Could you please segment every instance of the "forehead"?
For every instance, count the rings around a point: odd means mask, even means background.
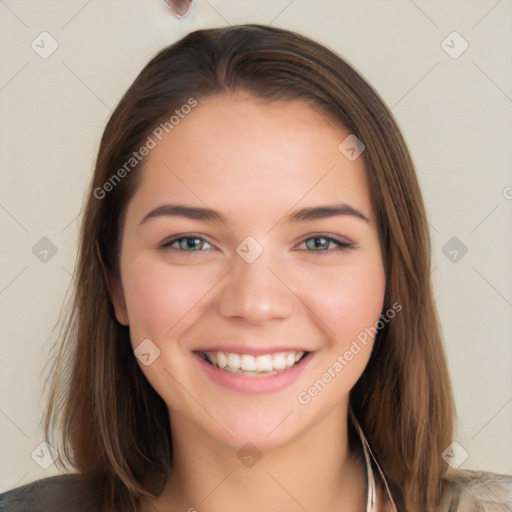
[[[199,100],[198,105],[158,141],[144,162],[142,182],[132,201],[137,208],[150,208],[177,199],[188,200],[196,205],[207,205],[231,215],[239,215],[242,210],[262,217],[267,213],[273,218],[279,210],[283,213],[294,205],[301,206],[340,202],[355,203],[372,217],[366,173],[362,157],[350,162],[338,149],[339,145],[351,133],[320,109],[300,100],[264,102],[245,93],[230,93]]]

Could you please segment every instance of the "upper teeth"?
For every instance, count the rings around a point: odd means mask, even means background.
[[[293,351],[287,352],[278,352],[271,354],[266,354],[257,356],[246,354],[233,353],[221,351],[215,352],[203,352],[214,365],[224,370],[233,371],[256,372],[260,373],[269,372],[290,368],[298,361],[302,358],[305,352],[297,352]]]

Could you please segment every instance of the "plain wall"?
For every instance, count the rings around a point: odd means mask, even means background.
[[[1,70],[0,75],[1,157],[0,222],[2,238],[0,273],[1,357],[0,430],[0,491],[58,472],[53,464],[43,470],[30,455],[44,455],[38,447],[43,440],[40,423],[43,407],[40,398],[51,337],[74,267],[77,238],[77,221],[104,125],[122,94],[153,54],[194,29],[242,23],[269,24],[302,32],[337,51],[361,72],[390,106],[404,134],[414,160],[427,208],[433,246],[432,276],[454,387],[459,420],[458,442],[469,454],[462,467],[512,474],[512,136],[512,1],[327,1],[197,0],[189,17],[178,21],[156,0],[6,1],[0,3]],[[47,59],[40,56],[54,45],[44,32],[48,32],[59,46]],[[48,250],[46,262],[41,260],[43,250]]]

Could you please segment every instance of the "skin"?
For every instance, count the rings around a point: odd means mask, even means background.
[[[367,364],[373,344],[373,339],[305,406],[296,397],[318,380],[364,329],[376,323],[383,309],[385,277],[377,229],[362,157],[350,162],[337,148],[350,132],[319,110],[302,101],[264,102],[240,91],[204,99],[151,151],[144,164],[143,180],[128,205],[122,235],[120,281],[115,283],[113,300],[117,321],[129,326],[133,348],[149,337],[161,353],[148,367],[138,362],[146,377],[168,406],[172,432],[174,469],[162,496],[153,503],[158,511],[197,509],[201,512],[278,510],[284,512],[335,510],[360,512],[366,505],[364,468],[359,457],[349,451],[347,436],[348,395]],[[201,369],[194,350],[227,342],[250,347],[298,346],[313,352],[312,359],[296,381],[284,389],[268,393],[248,394],[228,389],[211,381]],[[227,222],[193,220],[175,216],[159,216],[140,223],[148,212],[168,202],[217,209],[226,216]],[[369,222],[348,214],[299,222],[285,222],[284,217],[297,209],[345,202],[369,218]],[[248,263],[235,252],[238,245],[250,235],[264,250],[253,263]],[[180,250],[179,242],[164,250],[159,246],[174,235],[204,238],[197,251]],[[246,468],[236,454],[247,442],[252,442],[263,456],[255,466]],[[336,245],[323,240],[316,252],[313,238],[323,234],[355,244],[353,249],[336,250]]]

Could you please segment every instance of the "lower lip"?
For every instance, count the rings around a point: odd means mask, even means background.
[[[309,363],[312,357],[312,353],[308,353],[302,360],[291,368],[283,370],[276,374],[267,376],[246,376],[224,370],[210,364],[200,355],[196,353],[199,363],[206,374],[211,380],[231,390],[249,394],[266,393],[278,391],[285,388],[293,383],[298,378]]]

